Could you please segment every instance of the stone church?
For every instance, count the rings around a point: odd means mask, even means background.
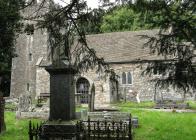
[[[143,31],[134,31],[118,32],[98,34],[91,35],[87,35],[87,41],[89,46],[94,49],[99,57],[103,57],[104,59],[119,77],[116,81],[111,81],[109,77],[104,78],[94,70],[90,70],[86,72],[76,75],[74,83],[75,85],[75,97],[76,103],[83,104],[88,104],[90,95],[94,93],[94,99],[95,107],[98,106],[124,100],[125,101],[149,101],[163,99],[172,99],[176,100],[184,98],[182,92],[173,89],[169,87],[166,89],[160,89],[155,87],[155,83],[150,80],[160,76],[156,74],[149,76],[144,76],[140,73],[145,69],[141,68],[146,66],[148,61],[162,59],[149,53],[149,49],[143,47],[146,40],[141,38],[140,35],[154,35],[156,31],[152,30],[145,30]],[[49,86],[50,86],[49,75],[45,69],[48,64],[48,42],[47,44],[48,35],[46,31],[36,30],[35,29],[34,34],[21,34],[17,40],[16,51],[18,56],[12,60],[11,88],[11,97],[19,97],[23,95],[31,95],[32,99],[37,99],[43,93],[50,93]],[[187,94],[187,99],[194,99],[193,93]]]

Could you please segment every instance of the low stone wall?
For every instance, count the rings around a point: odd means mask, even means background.
[[[22,112],[16,111],[16,118],[19,119],[29,119],[36,118],[46,120],[48,120],[49,116],[49,112]],[[81,119],[81,114],[83,113],[79,112],[76,112],[75,115],[76,120],[77,119]]]
[[[46,120],[49,118],[49,113],[41,112],[37,113],[39,112],[21,112],[17,111],[16,114],[16,118],[19,119],[28,119],[37,118],[41,119]]]

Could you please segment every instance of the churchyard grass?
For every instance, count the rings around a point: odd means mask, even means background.
[[[139,103],[135,102],[122,102],[113,104],[113,105],[121,108],[125,107],[132,108],[154,108],[155,104],[154,102],[150,101],[146,101],[144,102]],[[184,102],[189,104],[189,109],[196,110],[196,101],[186,101]],[[181,101],[179,104],[182,103]]]
[[[7,130],[1,134],[0,135],[0,140],[28,140],[28,131],[29,119],[19,120],[18,121],[15,117],[15,112],[5,112],[5,116],[6,128]],[[42,120],[35,119],[31,119],[33,123],[34,122],[37,123],[41,121]]]
[[[83,110],[88,110],[88,107],[86,106],[77,105],[76,108],[76,112],[79,112]]]
[[[114,104],[114,106],[120,107],[120,108],[124,107],[135,108],[153,108],[155,105],[155,103],[151,101],[148,101],[139,103],[135,102],[122,102]]]
[[[137,108],[135,108],[127,107],[122,105],[120,106],[119,107],[120,111],[125,112],[130,112],[133,116],[137,116],[139,120],[139,128],[134,129],[134,140],[196,140],[196,113],[186,113],[166,112],[154,111]]]
[[[138,106],[137,107],[135,103],[124,103],[114,104],[117,105],[120,111],[124,112],[128,112],[132,114],[132,116],[137,116],[139,120],[139,128],[134,129],[134,140],[195,140],[196,136],[196,113],[186,113],[166,112],[154,111],[142,109],[140,108],[146,108],[142,105],[147,104],[147,108],[151,108],[150,107],[153,103],[149,102],[145,102]],[[28,127],[29,121],[28,119],[20,120],[15,119],[15,113],[13,112],[5,112],[5,115],[7,131],[2,134],[0,134],[0,140],[28,140]],[[34,119],[33,118],[33,122],[39,122],[42,120]],[[86,109],[83,107],[78,107],[77,110]],[[192,106],[196,105],[196,103],[195,102],[191,102]]]

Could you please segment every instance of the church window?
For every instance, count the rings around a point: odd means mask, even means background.
[[[124,85],[128,84],[126,85],[131,85],[133,81],[131,72],[125,72],[127,73],[123,72],[122,75],[122,84]]]
[[[126,73],[124,71],[122,74],[122,84],[126,84]]]
[[[127,76],[128,84],[132,84],[132,76],[130,72],[128,72]]]
[[[81,94],[80,98],[81,96],[81,101],[79,102],[84,103],[88,103],[88,97],[90,84],[87,79],[83,78],[79,78],[76,84],[77,90],[76,88],[77,92],[77,93]]]

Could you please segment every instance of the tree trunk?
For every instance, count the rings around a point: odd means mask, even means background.
[[[3,97],[0,97],[0,133],[1,133],[6,130],[6,127],[4,117],[4,111],[5,105],[5,101]]]

